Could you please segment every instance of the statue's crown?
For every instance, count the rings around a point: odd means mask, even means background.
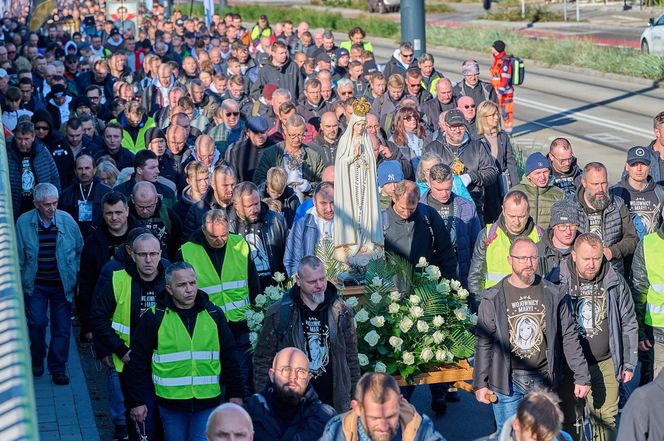
[[[371,107],[370,103],[363,97],[362,98],[355,100],[352,105],[354,114],[361,117],[365,116],[369,111]]]

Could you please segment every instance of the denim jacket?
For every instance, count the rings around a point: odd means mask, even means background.
[[[65,211],[57,210],[54,218],[58,233],[56,241],[56,256],[60,277],[67,300],[71,302],[76,288],[81,255],[83,247],[83,240],[79,227],[73,218]],[[20,216],[16,224],[17,246],[19,253],[19,261],[23,291],[27,295],[33,294],[38,264],[39,242],[38,232],[39,218],[37,210],[33,209]]]

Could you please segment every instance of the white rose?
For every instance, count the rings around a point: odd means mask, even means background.
[[[369,320],[369,313],[363,308],[359,310],[355,316],[356,321],[360,323],[363,323]]]
[[[352,296],[350,296],[346,298],[345,301],[348,306],[352,308],[356,307],[358,304],[359,303],[357,298]]]
[[[360,366],[366,366],[369,364],[369,360],[368,358],[365,354],[359,353],[358,354],[358,358]]]
[[[265,290],[264,294],[274,300],[278,300],[282,297],[282,293],[280,289],[278,287],[274,286],[270,286],[265,289]]]
[[[409,309],[410,314],[415,318],[417,318],[421,317],[424,313],[424,311],[422,307],[418,306],[414,306]]]
[[[454,357],[453,355],[450,351],[446,351],[446,359],[445,361],[450,363],[454,361]]]
[[[377,304],[381,302],[382,301],[382,297],[379,293],[375,292],[373,294],[372,292],[370,299],[372,303]]]
[[[416,325],[419,332],[424,333],[428,332],[429,328],[429,324],[422,320],[418,320]]]
[[[404,352],[402,356],[402,360],[404,364],[409,365],[410,365],[414,364],[415,360],[413,353],[409,352]]]
[[[258,335],[256,332],[251,332],[249,334],[249,338],[250,342],[254,347],[257,341]]]
[[[254,314],[252,318],[253,322],[257,324],[262,324],[262,323],[264,319],[264,315],[262,312],[258,312]]]
[[[388,312],[391,314],[395,314],[399,312],[400,308],[399,304],[395,303],[391,303],[388,307]]]
[[[255,303],[258,308],[263,307],[267,301],[267,297],[266,296],[262,294],[258,294],[255,299]]]
[[[439,315],[437,315],[433,318],[432,322],[435,327],[441,327],[444,323],[445,321],[443,317]]]
[[[400,338],[395,336],[391,336],[389,339],[389,343],[394,349],[398,351],[400,350],[403,343],[403,340]]]
[[[457,297],[462,300],[465,300],[469,295],[469,293],[467,289],[462,288],[457,291]]]
[[[437,349],[435,355],[435,357],[436,361],[440,362],[444,362],[446,359],[446,351],[442,349]]]
[[[393,302],[397,302],[401,300],[401,294],[397,291],[391,291],[389,295],[390,300]]]
[[[416,266],[418,268],[424,268],[428,266],[428,263],[425,257],[420,257]]]
[[[425,272],[431,279],[436,280],[440,279],[441,275],[440,269],[436,266],[432,265],[430,265],[425,268]]]
[[[371,317],[370,323],[374,326],[378,328],[383,327],[385,323],[385,318],[382,316],[376,316],[372,318]]]
[[[382,362],[377,362],[374,367],[374,371],[376,372],[380,372],[385,373],[387,368],[385,364]]]
[[[409,298],[409,302],[413,305],[419,305],[420,301],[420,298],[416,295],[410,295]]]
[[[437,288],[437,289],[441,294],[445,295],[449,294],[450,290],[450,285],[448,281],[444,279],[442,281],[438,283]]]
[[[461,283],[457,280],[450,280],[449,285],[450,283],[450,286],[453,290],[458,291],[462,289],[462,287]]]
[[[428,362],[434,358],[434,354],[432,350],[428,347],[423,349],[420,355],[421,360],[426,363],[427,362]]]
[[[286,280],[286,278],[284,274],[280,272],[275,272],[272,277],[276,282],[280,283]]]
[[[444,338],[444,334],[440,331],[435,331],[432,336],[435,344],[440,344],[443,342]]]
[[[248,322],[252,321],[253,317],[255,313],[253,310],[250,309],[245,312],[245,318],[247,321]]]
[[[474,325],[476,325],[478,321],[478,316],[475,314],[471,314],[469,317],[470,322]]]
[[[382,287],[383,283],[383,281],[379,276],[378,278],[377,276],[372,278],[371,285],[374,287],[378,287],[376,288]]]
[[[458,320],[463,320],[467,318],[467,309],[463,307],[453,310],[455,315]]]
[[[410,318],[406,317],[400,321],[399,326],[400,330],[405,333],[409,331],[412,327],[414,323],[413,322]]]
[[[364,340],[372,347],[373,347],[377,344],[380,339],[380,335],[374,330],[371,331],[365,335]]]

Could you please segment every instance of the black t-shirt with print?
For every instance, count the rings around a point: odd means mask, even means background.
[[[518,288],[514,286],[506,279],[502,281],[504,289],[509,332],[511,365],[513,370],[544,370],[547,365],[546,351],[547,347],[544,295],[541,279],[538,277],[533,285],[527,288]]]
[[[311,383],[318,395],[321,401],[329,405],[333,405],[333,378],[330,345],[330,331],[328,323],[328,316],[327,305],[324,303],[313,311],[302,302],[298,302],[300,310],[305,343],[304,351],[307,355],[309,359],[309,368],[312,375]]]
[[[453,245],[454,245],[456,249],[456,231],[455,219],[454,204],[451,196],[447,203],[443,203],[439,201],[431,196],[429,196],[428,201],[428,205],[435,209],[441,217],[444,223],[446,230],[448,233]]]
[[[571,291],[572,309],[577,326],[584,355],[590,365],[608,359],[610,355],[608,320],[608,306],[606,293],[600,283],[579,279],[579,284]]]
[[[20,213],[24,213],[34,208],[33,201],[33,191],[38,182],[37,182],[32,161],[32,154],[25,154],[21,156],[21,202]]]

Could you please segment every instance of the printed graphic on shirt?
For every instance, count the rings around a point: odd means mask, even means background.
[[[35,185],[35,177],[29,159],[25,158],[22,161],[22,188],[23,196],[31,196]]]
[[[598,212],[596,213],[592,213],[588,214],[589,226],[589,232],[593,233],[603,239],[602,230],[602,212]]]
[[[305,321],[304,332],[305,330],[306,349],[309,360],[309,368],[314,378],[321,376],[326,370],[329,360],[329,330],[326,325],[322,325],[319,319],[314,316],[309,316]]]
[[[571,297],[574,309],[574,313],[580,334],[586,338],[590,339],[601,333],[603,330],[602,326],[607,317],[607,310],[606,297],[602,289],[594,283],[581,284],[577,294]]]
[[[153,290],[148,290],[142,294],[140,302],[140,306],[141,314],[147,310],[153,307],[156,303],[156,292]]]
[[[574,179],[571,177],[558,177],[554,179],[554,184],[565,192],[565,197],[574,196],[576,189],[574,185]]]
[[[662,208],[653,191],[651,194],[634,197],[630,200],[629,206],[629,210],[632,215],[632,219],[638,236],[642,238],[646,235],[655,231],[657,227]]]
[[[544,306],[539,299],[534,299],[527,297],[522,297],[518,300],[508,305],[508,318],[510,341],[511,349],[514,355],[524,359],[528,359],[534,356],[539,356],[541,352],[544,339]]]
[[[269,261],[265,246],[259,233],[254,232],[250,232],[245,235],[245,239],[250,247],[251,253],[251,258],[254,263],[259,276],[262,276],[266,274],[270,274],[270,268]]]

